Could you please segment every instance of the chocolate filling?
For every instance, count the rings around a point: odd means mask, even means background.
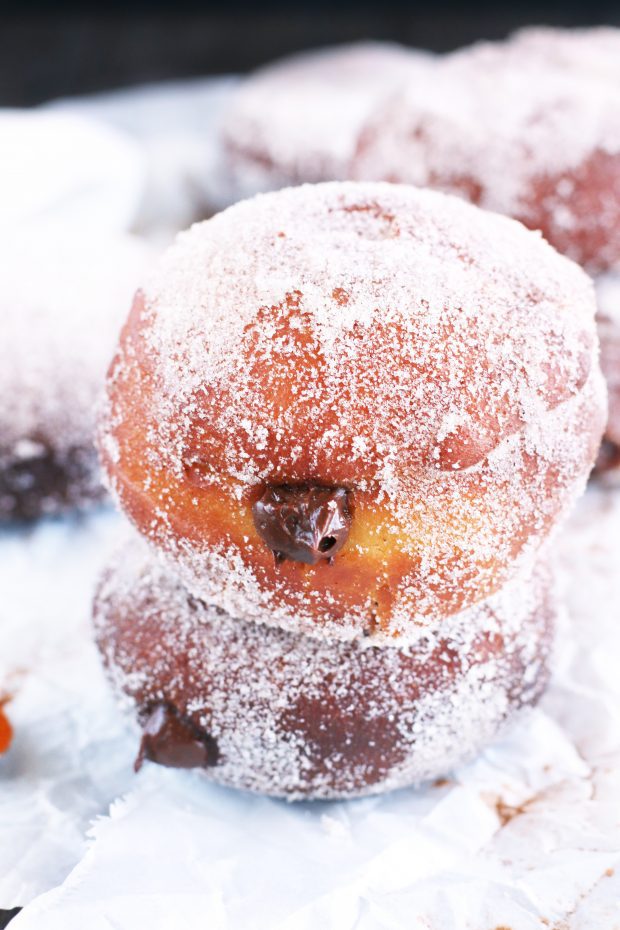
[[[281,485],[267,487],[263,494],[254,504],[252,510],[255,525],[258,533],[279,560],[287,558],[295,561],[313,565],[324,559],[330,560],[344,545],[348,537],[351,525],[351,516],[347,489],[310,486],[296,486]]]
[[[205,768],[217,764],[219,754],[216,741],[187,718],[180,714],[174,706],[165,703],[156,705],[150,713],[143,727],[143,733],[137,758],[134,764],[134,771],[138,772],[146,760],[168,767],[177,768]]]

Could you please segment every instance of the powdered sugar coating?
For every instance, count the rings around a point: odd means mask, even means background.
[[[100,493],[94,449],[95,407],[114,348],[114,344],[137,285],[151,258],[150,251],[137,239],[124,235],[86,236],[44,228],[3,233],[0,245],[3,258],[0,268],[0,394],[5,400],[0,418],[0,516],[10,516],[24,494],[33,501],[32,507],[51,513],[66,503],[77,504]],[[50,469],[62,484],[61,475],[68,476],[67,500],[59,500],[37,483]]]
[[[554,65],[526,43],[482,43],[449,56],[437,67],[431,85],[408,82],[389,103],[379,106],[365,128],[351,171],[352,178],[396,181],[424,185],[459,194],[487,209],[514,216],[532,228],[539,228],[560,251],[597,271],[612,267],[620,262],[620,99],[613,81],[602,80],[595,74]]]
[[[240,204],[178,238],[135,303],[110,380],[100,444],[109,480],[130,517],[155,546],[164,550],[192,593],[236,617],[343,637],[415,635],[418,624],[432,624],[497,590],[523,558],[529,560],[582,488],[600,439],[604,414],[603,384],[598,367],[592,282],[576,267],[516,223],[436,193],[388,185],[330,184],[286,190]],[[267,483],[339,485],[350,489],[355,512],[349,540],[332,565],[275,564],[252,524],[251,505]]]
[[[344,179],[362,127],[373,108],[407,78],[417,79],[433,67],[431,55],[390,43],[362,42],[355,44],[297,54],[262,69],[251,75],[238,89],[224,118],[221,131],[223,144],[232,173],[237,199],[299,183]]]
[[[525,28],[515,33],[510,39],[510,44],[527,52],[528,56],[537,55],[542,61],[570,70],[574,75],[577,71],[593,76],[612,81],[616,88],[620,88],[620,29],[610,26],[604,26],[575,29],[564,29],[538,26]]]
[[[104,576],[94,606],[96,635],[116,694],[143,720],[158,703],[170,704],[215,740],[220,754],[217,764],[204,770],[207,777],[226,785],[293,799],[350,797],[386,791],[445,774],[492,739],[515,710],[536,701],[544,684],[556,609],[547,571],[540,567],[534,576],[516,579],[488,601],[447,621],[439,636],[425,633],[407,650],[317,640],[236,620],[189,598],[182,586],[138,540],[132,540],[118,555]]]

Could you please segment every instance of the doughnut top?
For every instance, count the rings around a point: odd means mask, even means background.
[[[148,407],[157,435],[155,444],[172,470],[199,485],[222,483],[242,490],[262,482],[374,488],[390,498],[421,469],[452,472],[475,466],[510,433],[540,427],[544,412],[579,392],[594,359],[594,301],[591,283],[581,270],[515,221],[486,213],[444,194],[387,184],[333,183],[285,190],[243,202],[181,235],[163,258],[134,305],[112,379],[137,363],[148,376]],[[112,461],[114,437],[103,438]]]
[[[236,93],[222,127],[225,144],[241,156],[238,183],[248,193],[302,181],[319,181],[345,178],[361,129],[372,109],[407,78],[429,68],[433,56],[389,43],[363,42],[351,45],[318,50],[292,56],[262,69],[248,78]]]

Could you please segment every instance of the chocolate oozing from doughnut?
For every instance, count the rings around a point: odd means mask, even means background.
[[[136,772],[140,770],[145,760],[168,767],[177,768],[205,768],[216,764],[219,757],[218,747],[216,741],[197,727],[194,723],[183,716],[171,704],[163,703],[155,706],[151,711],[143,727],[143,734],[138,754],[133,767]]]
[[[263,494],[252,506],[253,519],[258,533],[279,560],[286,559],[313,565],[322,560],[331,559],[344,545],[349,535],[351,520],[348,492],[343,488],[280,485],[267,487]]]

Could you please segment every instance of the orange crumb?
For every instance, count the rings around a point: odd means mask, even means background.
[[[8,749],[11,742],[13,733],[12,728],[1,707],[0,708],[0,754],[5,752]]]

